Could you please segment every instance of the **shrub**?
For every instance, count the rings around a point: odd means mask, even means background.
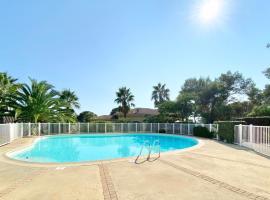
[[[219,139],[225,142],[232,143],[234,142],[234,126],[237,125],[241,124],[245,124],[245,122],[243,121],[219,121],[221,122],[217,122],[218,126],[218,131]]]
[[[160,128],[159,133],[166,133],[166,130],[165,129],[161,129]]]
[[[250,125],[249,124],[260,126],[269,126],[270,124],[270,116],[264,116],[260,117],[246,117],[242,119],[246,122],[246,124]]]
[[[193,130],[193,135],[195,136],[207,138],[213,138],[214,135],[212,131],[211,133],[206,127],[198,126],[199,127],[194,127]]]

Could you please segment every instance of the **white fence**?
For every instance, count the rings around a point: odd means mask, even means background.
[[[22,137],[35,135],[36,136],[48,135],[65,134],[72,134],[81,133],[85,134],[90,133],[157,133],[161,132],[173,134],[192,135],[193,133],[193,128],[197,126],[203,126],[209,129],[210,131],[217,132],[219,126],[215,124],[193,124],[171,123],[17,123],[15,124],[0,124],[0,146],[9,143],[15,139]]]
[[[238,126],[235,126],[234,134],[235,132],[234,137],[235,143],[239,144],[240,146],[244,146],[252,149],[257,152],[261,153],[265,155],[270,156],[270,127],[268,126],[263,126],[243,125],[237,125]]]
[[[23,124],[0,124],[0,146],[7,144],[18,138],[24,137],[23,136]]]

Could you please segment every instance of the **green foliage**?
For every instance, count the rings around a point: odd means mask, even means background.
[[[193,130],[193,135],[199,137],[208,138],[212,139],[210,138],[213,138],[214,135],[212,131],[211,133],[206,127],[198,126],[199,127],[194,127]]]
[[[60,100],[62,100],[63,101],[66,106],[67,104],[67,109],[71,110],[78,109],[80,108],[79,99],[76,95],[74,91],[69,90],[71,89],[66,89],[62,91],[61,90],[60,96]]]
[[[166,101],[169,101],[170,100],[169,95],[170,90],[167,87],[166,89],[166,84],[157,83],[159,84],[157,86],[153,86],[153,90],[151,99],[155,101],[154,102],[155,107],[158,107],[158,105]]]
[[[241,121],[218,121],[220,122],[215,122],[217,123],[219,127],[218,129],[218,133],[220,140],[225,141],[229,143],[233,143],[234,141],[234,126],[237,125],[241,124],[245,124],[245,122]]]
[[[260,117],[245,117],[241,119],[243,120],[247,123],[245,124],[250,124],[260,126],[269,126],[270,124],[270,116],[264,116]]]
[[[20,121],[37,123],[38,122],[75,122],[76,118],[75,113],[68,109],[65,109],[69,106],[59,98],[59,93],[55,90],[53,86],[44,81],[39,82],[30,78],[31,86],[24,84],[22,86],[10,99],[15,110],[16,114],[16,119]]]
[[[159,104],[158,107],[159,112],[161,115],[172,114],[170,113],[175,113],[177,108],[176,107],[176,102],[172,101],[166,101],[164,102]]]
[[[77,118],[79,122],[90,122],[94,120],[97,116],[96,114],[90,111],[83,111],[85,112],[81,112],[78,116]]]
[[[231,103],[236,101],[236,96],[242,95],[247,93],[247,89],[251,87],[249,86],[254,83],[250,79],[246,79],[238,72],[232,73],[229,71],[218,78],[214,80],[207,78],[200,78],[198,79],[194,78],[186,80],[179,95],[188,95],[191,99],[195,103],[193,109],[194,116],[200,116],[205,119],[206,123],[213,123],[213,121],[223,119],[230,116],[228,105]]]
[[[119,88],[119,89],[116,93],[117,98],[115,100],[116,103],[119,104],[119,110],[123,113],[124,117],[125,118],[126,118],[128,111],[129,113],[130,108],[135,106],[135,104],[131,102],[135,101],[134,100],[134,96],[131,92],[130,89],[125,88],[127,87],[121,87],[123,88]]]
[[[166,130],[165,129],[161,129],[160,128],[159,133],[166,133]]]
[[[257,116],[270,116],[270,106],[268,105],[263,105],[259,106],[255,106],[252,111],[248,116],[254,116],[252,117]]]
[[[176,113],[181,120],[184,121],[188,121],[188,118],[193,114],[194,114],[195,105],[191,95],[184,94],[177,96],[176,105]]]
[[[16,81],[18,80],[13,78],[6,73],[0,73],[0,117],[7,116],[14,116],[14,110],[9,109],[13,107],[11,100],[10,102],[11,97],[15,95],[17,92],[17,91],[21,86],[21,84],[18,84]]]

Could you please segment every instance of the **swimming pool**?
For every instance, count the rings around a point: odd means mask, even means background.
[[[47,136],[37,140],[32,146],[20,151],[8,154],[9,157],[19,160],[31,162],[44,163],[58,163],[77,162],[90,161],[107,160],[119,158],[124,158],[136,156],[138,155],[141,149],[142,145],[146,145],[142,152],[142,155],[148,155],[146,140],[151,146],[158,140],[160,144],[160,151],[165,152],[188,148],[198,144],[197,140],[189,137],[163,134],[146,134],[142,133],[138,134],[118,134],[85,134],[67,135]],[[157,153],[157,148],[153,148],[152,153]]]

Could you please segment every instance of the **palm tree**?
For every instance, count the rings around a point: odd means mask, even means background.
[[[20,86],[21,86],[20,84],[16,83],[17,79],[15,79],[10,76],[6,73],[0,73],[0,113],[1,117],[4,116],[9,115],[13,112],[12,107],[12,106],[9,100],[11,96],[15,94]]]
[[[117,98],[115,100],[116,103],[120,105],[119,108],[119,110],[123,113],[124,117],[125,118],[126,118],[128,111],[129,113],[130,108],[135,106],[136,105],[132,103],[134,100],[134,96],[130,91],[130,89],[125,88],[127,87],[121,87],[123,88],[119,88],[119,89],[116,93]]]
[[[166,101],[170,100],[169,95],[170,90],[167,87],[166,89],[166,84],[157,83],[159,84],[157,86],[153,86],[154,91],[153,89],[151,100],[154,100],[155,107],[157,107],[157,106],[165,101]]]
[[[65,109],[67,106],[59,97],[59,93],[55,90],[53,86],[44,81],[39,82],[30,78],[31,85],[24,84],[18,91],[16,95],[13,96],[13,103],[16,110],[16,116],[17,120],[37,123],[38,122],[54,122],[56,121],[61,122],[70,121],[74,121],[74,116],[69,111]]]
[[[73,110],[76,108],[78,109],[80,108],[79,99],[76,95],[75,92],[74,92],[69,89],[66,89],[62,91],[60,95],[60,100],[61,100],[66,104],[68,109]]]

